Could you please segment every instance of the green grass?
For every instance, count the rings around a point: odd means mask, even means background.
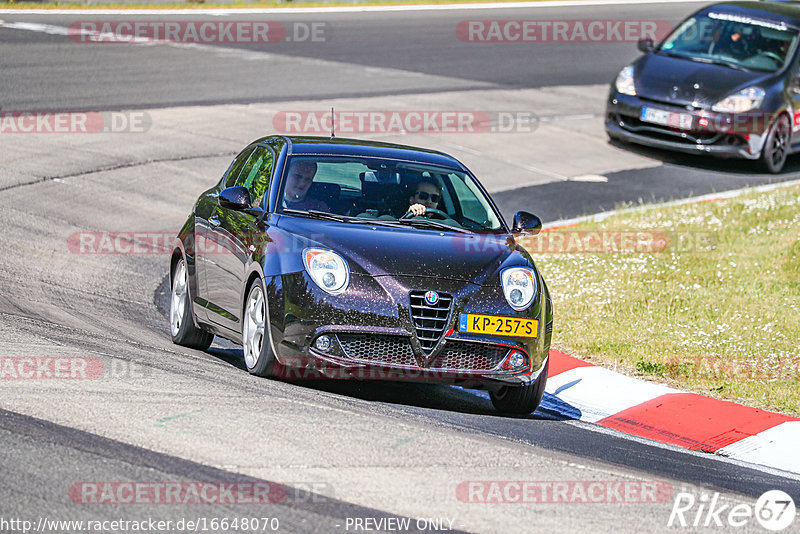
[[[258,0],[251,2],[236,0],[230,3],[224,3],[202,0],[175,1],[170,3],[149,4],[145,3],[97,3],[90,0],[82,1],[69,0],[37,2],[8,0],[0,2],[0,9],[148,9],[200,9],[223,8],[229,9],[244,8],[269,8],[318,7],[380,5],[408,5],[482,3],[489,1],[496,2],[511,3],[530,0],[337,0],[309,2],[302,1]]]
[[[767,192],[751,192],[733,199],[650,209],[619,214],[605,220],[552,231],[568,236],[587,230],[634,230],[646,236],[669,236],[669,244],[659,253],[535,253],[534,258],[550,288],[555,310],[554,346],[600,365],[677,387],[766,409],[800,415],[800,207],[800,187],[790,187]],[[552,232],[522,241],[530,251],[542,250],[542,240],[553,240]],[[681,236],[697,237],[697,241],[675,239]]]

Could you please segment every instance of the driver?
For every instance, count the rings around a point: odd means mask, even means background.
[[[409,198],[410,207],[407,211],[416,216],[421,216],[425,214],[428,209],[438,209],[439,202],[441,199],[441,193],[438,185],[434,179],[430,178],[423,178],[417,183],[415,191]]]

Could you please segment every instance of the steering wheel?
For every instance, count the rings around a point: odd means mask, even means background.
[[[435,219],[447,220],[451,219],[449,215],[442,211],[434,208],[426,208],[426,212],[422,216],[432,214]],[[407,211],[399,220],[410,219],[416,216],[411,211]]]
[[[777,54],[773,52],[769,51],[762,51],[757,55],[766,57],[774,61],[779,66],[783,64],[784,60]]]

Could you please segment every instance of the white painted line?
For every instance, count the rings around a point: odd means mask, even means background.
[[[522,165],[521,167],[531,171],[557,180],[564,181],[569,181],[568,177],[543,169],[530,165]]]
[[[44,24],[23,22],[5,22],[0,19],[0,27],[44,33],[52,35],[80,35],[80,31],[68,31],[67,27]]]
[[[607,183],[608,179],[606,176],[593,174],[583,175],[577,176],[570,178],[570,181],[578,182],[597,183]]]
[[[562,115],[543,116],[539,117],[539,122],[549,122],[571,120],[583,120],[592,119],[604,115],[599,113],[597,114],[590,114]]]
[[[549,402],[545,409],[588,422],[595,422],[663,395],[682,392],[668,387],[625,376],[601,367],[593,366],[591,367],[578,367],[548,378],[545,392],[557,398],[558,402]]]
[[[752,192],[765,192],[777,189],[800,185],[800,179],[790,181],[761,185],[726,191],[660,203],[648,204],[634,207],[608,211],[593,215],[560,220],[547,223],[542,226],[546,228],[572,225],[587,222],[599,222],[615,215],[631,213],[636,213],[652,209],[676,206],[700,202],[734,198]]]
[[[282,60],[291,61],[300,68],[336,67],[342,72],[353,72],[352,78],[375,76],[373,77],[417,78],[424,75],[420,73],[391,68],[373,67],[366,67],[339,61],[300,57],[292,57],[274,53],[241,48],[232,48],[207,44],[157,40],[137,39],[120,44],[139,46],[167,46],[179,49],[201,51],[214,54],[218,57],[234,57],[241,60],[274,62]],[[38,32],[54,35],[74,36],[87,37],[89,41],[101,40],[105,37],[113,37],[99,32],[46,24],[22,22],[0,22],[0,28],[5,28]]]
[[[242,14],[271,14],[344,13],[415,11],[480,10],[493,9],[517,9],[627,5],[673,3],[678,3],[673,0],[568,0],[566,1],[517,2],[459,4],[346,6],[320,7],[244,8],[239,9],[223,8],[197,9],[51,9],[0,9],[0,14],[37,15],[134,15],[201,15],[224,16]],[[708,0],[680,0],[680,3],[708,3]]]
[[[800,454],[798,454],[798,444],[800,444],[800,421],[786,422],[723,448],[719,450],[716,454],[748,462],[797,473],[800,473]]]

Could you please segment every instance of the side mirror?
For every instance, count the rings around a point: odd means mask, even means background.
[[[524,211],[520,211],[515,214],[512,230],[513,233],[524,233],[532,235],[538,234],[542,228],[542,220],[536,215]]]
[[[221,207],[241,211],[251,208],[251,200],[249,191],[246,187],[238,186],[224,188],[219,195],[219,203]]]
[[[655,46],[653,40],[649,38],[642,38],[637,43],[637,47],[639,51],[646,53],[652,52]]]

